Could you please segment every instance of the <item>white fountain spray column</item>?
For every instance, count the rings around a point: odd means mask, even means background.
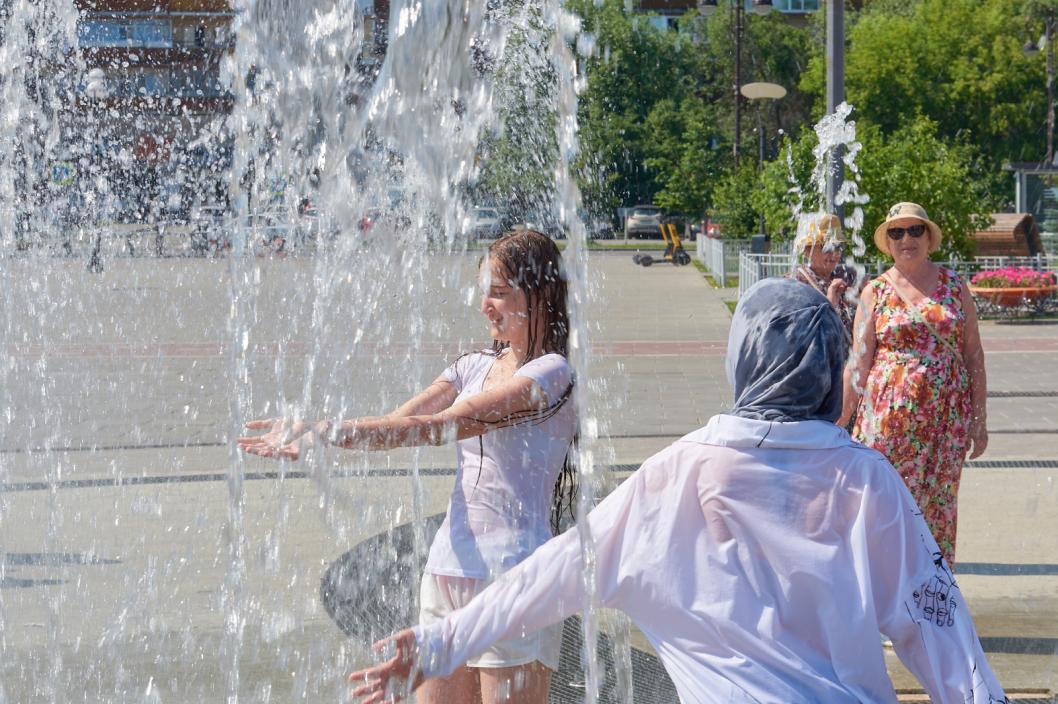
[[[469,10],[460,3],[393,3],[387,59],[369,92],[356,76],[363,18],[350,6],[322,3],[306,8],[257,1],[238,8],[236,52],[226,69],[237,100],[230,124],[235,143],[231,180],[237,211],[230,270],[231,310],[229,315],[231,434],[250,416],[349,417],[386,413],[437,376],[441,361],[481,343],[474,311],[460,307],[456,318],[438,315],[476,292],[476,257],[465,257],[459,187],[475,169],[474,154],[481,127],[493,118],[490,87],[472,67],[473,45],[486,40],[497,46],[496,30],[485,25],[483,8]],[[283,538],[304,516],[294,515],[281,483],[273,494],[280,505],[277,524],[267,532],[264,563],[258,564],[245,534],[254,531],[247,513],[247,458],[233,455],[230,462],[224,657],[229,699],[247,690],[245,662],[275,634],[282,636],[312,614],[291,611],[281,593],[262,594],[252,586],[259,571],[279,575],[297,560]],[[359,454],[339,451],[313,453],[309,464],[278,466],[280,477],[305,473],[318,495],[319,513],[340,556],[341,546],[423,515],[424,490],[417,473],[426,453]],[[255,226],[266,203],[261,186],[282,180],[293,194],[307,193],[334,229],[314,242],[312,260],[255,258],[264,234]],[[307,694],[341,690],[343,654],[280,650],[276,658],[294,662],[321,659],[327,664],[321,668],[297,667],[295,690]],[[365,474],[396,456],[404,457],[414,477],[397,495],[382,496]],[[262,292],[280,275],[295,281],[294,296],[279,307],[288,325],[262,318]],[[318,571],[290,575],[288,590],[318,592]],[[264,347],[275,348],[275,363],[267,366],[256,351]],[[365,564],[359,578],[368,582],[381,565]]]
[[[43,358],[22,361],[13,354],[12,346],[32,333],[14,326],[23,308],[37,306],[35,293],[43,289],[43,274],[34,267],[40,241],[30,230],[39,231],[52,203],[39,203],[37,182],[56,157],[61,142],[72,137],[62,133],[58,110],[63,92],[75,84],[84,67],[77,52],[76,10],[72,2],[61,0],[40,3],[17,0],[6,6],[0,55],[0,174],[0,386],[0,435],[7,451],[20,438],[29,438],[35,425],[53,422],[53,410],[39,402],[58,387]],[[69,700],[73,692],[64,672],[61,644],[63,594],[55,589],[46,596],[44,613],[47,653],[29,668],[48,675],[28,684],[0,676],[0,704],[34,698],[39,701],[56,702]],[[46,514],[33,516],[43,533],[43,546],[56,546],[64,511],[55,498],[62,471],[61,459],[50,448],[59,443],[59,428],[44,428],[42,446],[22,465],[48,482],[48,497],[42,508]],[[18,618],[20,609],[8,604],[8,556],[6,552],[0,559],[0,662],[11,662],[12,642],[16,653],[25,646],[23,622],[16,627],[9,616]],[[0,491],[0,546],[8,549],[12,524],[8,493]],[[0,454],[0,483],[7,487],[10,477],[7,453]],[[33,398],[21,394],[28,387],[40,395]],[[14,258],[28,249],[29,258]]]
[[[571,319],[570,356],[579,381],[574,397],[580,412],[580,442],[577,463],[580,492],[576,508],[577,528],[580,538],[586,600],[582,610],[585,668],[585,702],[595,702],[599,699],[603,677],[598,656],[598,648],[602,613],[598,603],[595,548],[586,517],[601,495],[613,489],[612,477],[600,462],[600,458],[612,457],[612,450],[601,441],[597,411],[612,400],[606,398],[607,379],[592,379],[588,371],[591,355],[588,311],[591,307],[593,276],[589,269],[586,227],[580,216],[582,201],[580,190],[574,177],[573,163],[579,151],[577,115],[578,94],[587,84],[583,64],[576,55],[588,58],[596,51],[594,36],[582,30],[581,20],[563,9],[559,2],[548,2],[545,9],[548,25],[554,28],[551,40],[551,55],[558,77],[555,105],[557,114],[556,135],[559,147],[559,159],[555,174],[557,201],[561,220],[569,237],[569,244],[564,253],[571,291]],[[614,697],[619,701],[634,701],[627,618],[612,613],[606,622],[614,668]]]
[[[863,205],[870,201],[868,195],[860,192],[859,187],[860,174],[856,160],[863,146],[856,138],[855,122],[849,120],[853,107],[844,101],[830,114],[821,119],[814,128],[819,141],[813,152],[816,162],[811,181],[817,192],[822,196],[827,194],[829,169],[833,168],[830,156],[836,148],[842,150],[842,164],[846,170],[846,176],[838,193],[834,195],[835,205],[842,208],[852,207],[851,213],[846,213],[843,224],[847,232],[851,233],[853,244],[850,254],[850,265],[865,254],[866,246],[860,233],[863,226]]]

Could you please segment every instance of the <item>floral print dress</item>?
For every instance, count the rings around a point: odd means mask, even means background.
[[[933,295],[918,302],[912,311],[885,276],[873,280],[876,352],[853,432],[855,438],[885,455],[904,479],[949,564],[954,564],[955,553],[958,486],[968,444],[972,407],[969,372],[956,352],[938,339],[937,332],[957,350],[963,350],[965,317],[961,306],[962,282],[954,271],[941,268],[939,284]],[[921,321],[928,320],[937,333]]]

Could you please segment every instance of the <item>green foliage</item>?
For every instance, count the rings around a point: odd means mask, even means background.
[[[937,136],[937,124],[926,118],[917,118],[886,138],[878,128],[869,127],[858,135],[864,146],[859,162],[862,174],[861,187],[872,199],[864,208],[865,235],[872,234],[875,227],[884,221],[888,208],[897,202],[908,201],[922,205],[944,233],[941,255],[974,256],[973,232],[987,227],[992,208],[980,191],[979,182],[974,177],[972,161],[968,149],[948,146]],[[873,238],[867,236],[870,254],[875,255]]]
[[[695,217],[704,214],[712,204],[714,185],[732,165],[734,38],[730,12],[719,11],[706,19],[691,11],[681,19],[679,32],[654,29],[645,15],[627,12],[624,0],[570,0],[566,5],[584,19],[584,29],[594,34],[599,53],[586,61],[588,85],[580,97],[581,188],[590,209],[604,213],[622,205],[651,202]],[[764,80],[780,83],[792,92],[787,98],[770,105],[764,117],[767,131],[772,134],[780,127],[792,132],[804,125],[807,100],[796,91],[798,73],[807,65],[812,43],[811,30],[789,24],[776,13],[765,17],[747,15],[743,49],[743,82]],[[744,151],[751,156],[755,112],[744,105],[743,128]]]
[[[725,237],[746,237],[759,231],[759,221],[758,196],[760,181],[759,174],[750,167],[727,173],[717,184],[714,192],[713,206],[710,210],[710,217],[718,223]]]
[[[948,146],[937,136],[937,125],[927,118],[917,117],[890,135],[873,125],[858,125],[857,137],[863,146],[857,160],[860,171],[860,190],[871,198],[863,207],[864,223],[863,236],[868,248],[867,259],[882,257],[874,245],[872,235],[875,227],[884,221],[888,208],[898,202],[909,201],[921,204],[945,234],[941,255],[973,256],[972,233],[987,226],[990,203],[982,194],[981,182],[974,177],[972,160],[968,149]],[[805,132],[799,139],[785,145],[781,157],[767,166],[761,179],[756,185],[759,207],[764,210],[769,232],[779,239],[792,237],[796,227],[791,215],[798,196],[790,191],[789,168],[784,155],[790,153],[793,164],[794,184],[805,194],[802,212],[810,212],[819,208],[819,194],[811,192],[812,149],[817,142],[815,135]]]
[[[680,32],[656,30],[643,15],[627,11],[625,0],[567,0],[567,6],[582,17],[599,50],[585,61],[588,83],[579,105],[581,188],[590,211],[609,214],[618,206],[651,202],[690,215],[709,213],[728,233],[743,235],[758,231],[760,214],[773,237],[791,237],[795,229],[792,213],[800,194],[790,192],[788,152],[797,183],[808,184],[815,136],[808,126],[822,115],[825,84],[822,13],[815,13],[805,26],[794,26],[776,13],[761,17],[747,13],[743,43],[743,82],[762,80],[782,84],[790,91],[785,99],[767,104],[763,116],[767,135],[782,127],[788,136],[778,157],[757,171],[752,131],[757,121],[756,106],[743,104],[742,169],[732,174],[734,40],[732,12],[718,11],[706,19],[691,11],[680,21]],[[1058,11],[1058,0],[861,0],[847,17],[846,91],[861,132],[862,190],[873,198],[865,208],[866,230],[879,223],[888,204],[906,199],[922,203],[944,228],[953,251],[969,253],[969,235],[981,223],[981,213],[1001,209],[1012,196],[1012,178],[1000,169],[1004,161],[1036,161],[1044,155],[1046,113],[1042,54],[1027,59],[1020,50],[1026,39],[1040,36],[1045,14]],[[818,209],[818,195],[805,190],[803,211]]]
[[[1045,152],[1043,128],[1046,120],[1043,57],[1026,58],[1020,49],[1030,34],[1024,14],[1027,0],[920,0],[910,4],[876,0],[857,13],[847,30],[846,91],[848,101],[856,107],[859,122],[877,126],[886,134],[892,134],[920,115],[932,120],[942,141],[973,149],[972,157],[989,177],[989,187],[999,198],[1010,199],[1012,179],[1001,171],[1002,162],[1039,160]],[[801,89],[816,97],[816,115],[821,113],[825,88],[821,54],[816,56],[802,78]]]
[[[600,51],[586,62],[588,85],[580,97],[579,116],[582,157],[579,165],[584,178],[581,188],[591,209],[611,212],[620,205],[651,202],[660,186],[654,181],[658,173],[648,165],[648,142],[652,137],[646,123],[656,104],[664,100],[680,101],[687,93],[695,75],[693,46],[676,33],[656,30],[643,17],[626,13],[622,0],[607,0],[597,7],[592,2],[571,3],[581,12],[586,30],[594,32]]]
[[[813,149],[817,142],[814,132],[804,131],[797,140],[786,139],[783,143],[776,159],[766,164],[755,193],[756,207],[765,214],[766,231],[776,240],[792,239],[796,233],[795,212],[813,212],[821,209],[821,197],[808,186],[814,166]]]
[[[495,93],[502,130],[483,134],[478,148],[479,174],[471,193],[477,202],[491,201],[503,204],[514,219],[536,219],[550,211],[553,192],[553,172],[559,156],[555,127],[557,118],[553,102],[553,96],[557,81],[555,69],[551,62],[549,44],[551,30],[544,25],[539,9],[529,3],[511,2],[507,5],[508,15],[503,18],[509,25],[508,38],[494,73]]]
[[[672,212],[681,212],[695,217],[705,213],[712,200],[714,185],[722,174],[727,152],[722,147],[724,142],[718,130],[715,109],[696,99],[690,98],[681,103],[668,99],[657,102],[646,119],[647,136],[644,141],[645,165],[657,174],[656,181],[660,188],[655,195],[654,203]]]

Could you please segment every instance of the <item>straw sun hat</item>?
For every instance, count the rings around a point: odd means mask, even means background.
[[[875,230],[874,241],[879,251],[888,256],[892,256],[889,247],[889,239],[887,233],[889,223],[896,220],[911,218],[918,220],[927,226],[929,233],[929,251],[933,252],[940,248],[942,236],[939,226],[930,220],[924,208],[916,203],[902,202],[892,206],[889,210],[885,221]]]
[[[845,244],[841,222],[837,215],[826,213],[817,213],[802,219],[799,223],[794,245],[795,250],[802,253],[807,252],[814,248],[820,248],[832,243]]]

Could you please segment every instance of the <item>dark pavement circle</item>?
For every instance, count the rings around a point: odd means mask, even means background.
[[[326,611],[345,634],[367,645],[418,622],[418,593],[427,547],[443,519],[443,513],[425,518],[417,540],[415,524],[403,524],[361,542],[330,565],[321,580],[320,595]],[[582,702],[584,698],[582,657],[583,643],[580,619],[574,617],[565,621],[559,670],[553,675],[549,703],[556,704]],[[635,704],[679,704],[675,689],[659,659],[652,654],[630,647],[630,660]],[[985,652],[1027,655],[1058,655],[1058,638],[1006,637],[980,638]],[[604,704],[623,701],[616,675],[613,643],[602,634],[597,645],[601,676],[599,701]],[[986,563],[964,563],[959,566],[959,574],[1020,575],[1058,575],[1058,565],[997,565]],[[1012,704],[1055,704],[1055,698],[1048,696],[1011,697]]]
[[[373,643],[381,638],[418,622],[418,592],[425,559],[426,547],[443,520],[443,513],[425,518],[420,536],[420,550],[416,551],[415,525],[404,524],[362,542],[330,565],[321,580],[320,597],[327,612],[343,632],[365,644]],[[564,624],[559,669],[553,675],[549,701],[553,704],[571,704],[584,701],[584,675],[581,659],[583,642],[580,618],[569,618]],[[638,704],[678,704],[678,698],[670,679],[656,656],[631,648],[631,664],[634,700]],[[606,704],[624,701],[618,685],[612,642],[601,634],[597,649],[601,675],[599,703]]]

